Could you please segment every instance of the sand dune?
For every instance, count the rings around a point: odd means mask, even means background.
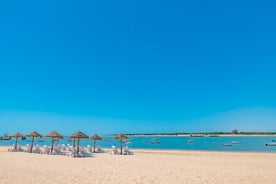
[[[242,184],[240,183],[251,184],[255,183],[262,184],[275,184],[276,180],[276,154],[272,153],[240,153],[222,152],[190,151],[167,151],[145,150],[135,150],[135,155],[124,156],[116,155],[112,155],[108,153],[98,154],[93,158],[74,158],[63,156],[7,152],[7,147],[0,147],[0,183],[14,183],[18,184],[23,183],[65,183],[76,183],[80,184],[97,183],[150,183],[174,183],[189,184],[193,183],[198,184],[202,183],[211,184],[233,183]]]

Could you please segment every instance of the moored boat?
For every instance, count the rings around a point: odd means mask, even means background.
[[[160,144],[160,140],[159,142],[157,135],[156,137],[151,139],[150,142],[152,144]]]
[[[193,139],[189,139],[191,140],[186,140],[185,143],[192,143],[196,141]]]
[[[226,144],[221,144],[224,146],[234,146],[230,143],[224,143]]]
[[[160,141],[156,140],[157,141],[150,141],[151,144],[160,144]]]
[[[2,140],[11,140],[11,136],[9,136],[5,134],[2,138]]]
[[[265,146],[276,146],[276,142],[272,142],[270,143],[266,143]]]

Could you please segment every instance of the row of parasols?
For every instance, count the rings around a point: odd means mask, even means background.
[[[80,131],[77,132],[69,136],[69,139],[77,139],[78,142],[77,147],[77,153],[79,153],[80,144],[80,140],[82,139],[86,139],[90,138],[94,140],[94,153],[95,151],[96,145],[96,141],[99,140],[103,139],[102,138],[96,134],[90,137],[82,132]],[[52,138],[51,147],[51,153],[53,152],[54,142],[59,139],[63,139],[63,136],[55,131],[45,135],[44,137],[51,138]],[[30,149],[30,153],[32,153],[34,143],[34,139],[43,137],[42,135],[35,131],[34,131],[30,133],[25,136],[32,137],[31,147]],[[120,141],[120,154],[122,154],[123,140],[129,138],[124,134],[118,134],[113,138],[121,140]],[[15,150],[17,150],[18,140],[18,138],[20,138],[24,137],[24,135],[18,132],[10,136],[16,138],[15,145]]]

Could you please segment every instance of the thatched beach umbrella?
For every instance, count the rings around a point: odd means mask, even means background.
[[[34,141],[34,137],[40,137],[41,139],[42,135],[35,131],[33,132],[32,132],[26,135],[27,136],[32,137],[32,140],[30,152],[31,154],[32,152]]]
[[[96,134],[95,134],[92,136],[91,137],[94,141],[94,151],[93,152],[95,153],[96,144],[96,140],[102,140],[102,137],[101,137]]]
[[[71,139],[71,138],[75,138],[78,139],[77,154],[79,153],[80,139],[83,138],[89,138],[89,136],[88,136],[82,132],[80,131],[79,131],[75,133],[68,137]]]
[[[15,145],[15,149],[17,152],[18,138],[21,138],[25,136],[18,132],[12,135],[11,136],[11,137],[15,137],[16,139]]]
[[[120,134],[114,137],[116,139],[120,139],[120,153],[122,156],[122,149],[123,139],[127,139],[128,137],[124,134]]]
[[[51,137],[52,138],[51,153],[53,152],[53,149],[55,138],[59,139],[63,139],[63,136],[60,134],[54,131],[44,136],[45,137]]]

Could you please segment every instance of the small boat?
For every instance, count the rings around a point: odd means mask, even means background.
[[[24,137],[21,137],[21,140],[26,140],[26,136],[22,136]]]
[[[112,142],[112,140],[108,139],[103,139],[104,142]]]
[[[131,142],[133,140],[129,139],[125,139],[124,142]]]
[[[5,135],[4,135],[2,139],[3,140],[11,140],[11,136]]]
[[[125,139],[124,144],[131,144],[133,142],[130,140],[126,140]]]
[[[219,135],[209,135],[209,137],[219,137]]]
[[[192,143],[196,141],[193,139],[189,139],[191,140],[186,140],[185,143]]]
[[[42,139],[38,140],[38,142],[45,142],[43,141],[45,140]]]
[[[150,141],[151,144],[160,144],[160,141],[156,140],[157,141]]]
[[[226,144],[221,144],[224,146],[234,146],[230,143],[224,143]]]
[[[270,143],[266,143],[265,146],[276,146],[276,142],[272,142]]]
[[[159,142],[157,135],[156,137],[151,139],[150,142],[152,144],[160,144],[160,140]]]
[[[231,144],[239,144],[239,142],[237,141],[231,141]]]
[[[272,140],[272,142],[276,142],[276,140]]]

